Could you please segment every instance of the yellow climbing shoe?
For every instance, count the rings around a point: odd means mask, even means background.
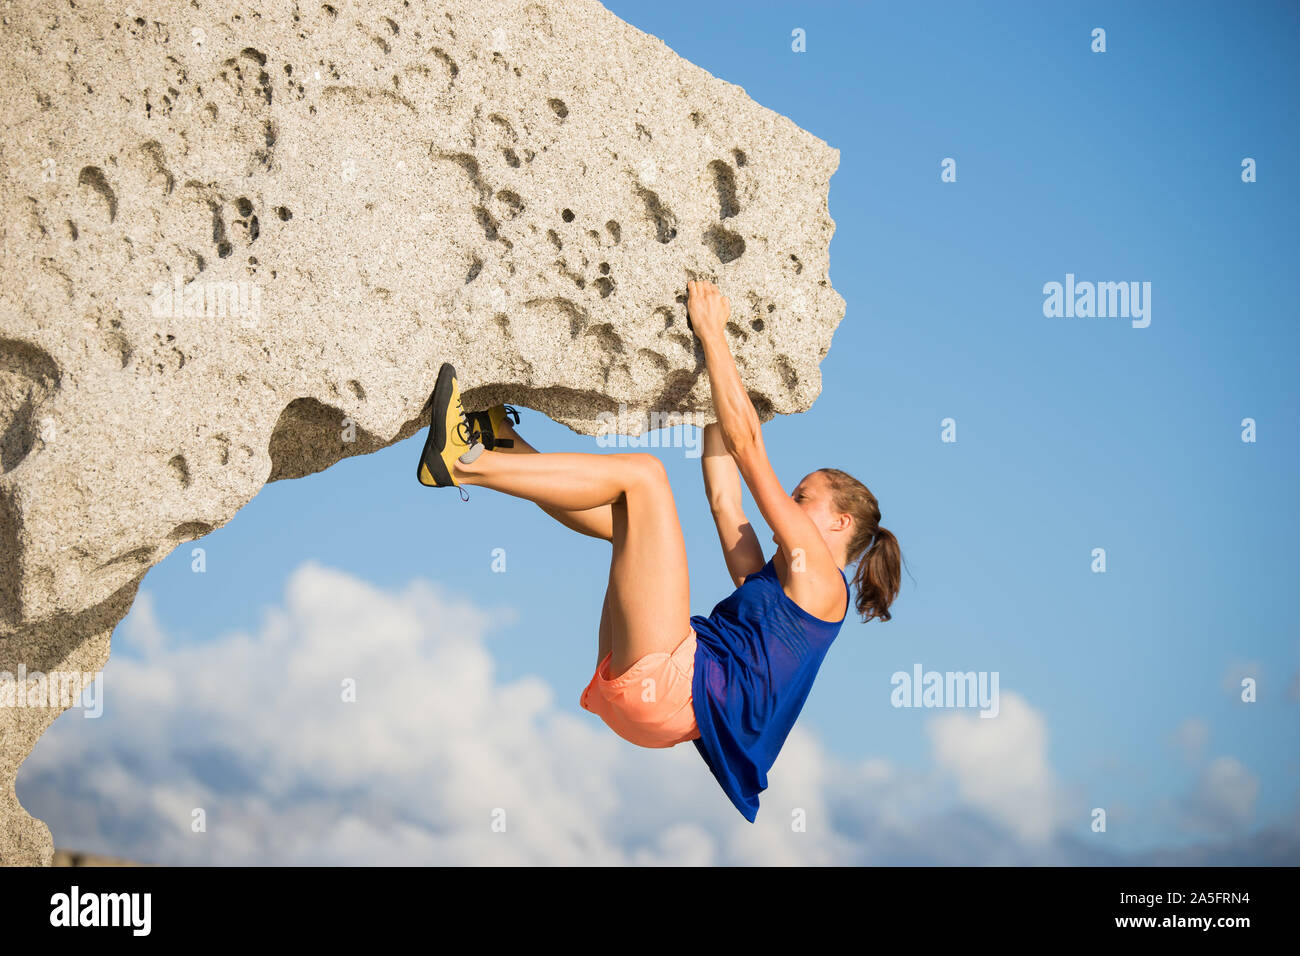
[[[478,424],[463,408],[455,370],[451,364],[443,363],[431,399],[431,420],[428,434],[417,469],[417,477],[422,485],[433,487],[458,486],[452,472],[454,463],[458,458],[468,463],[484,450]]]

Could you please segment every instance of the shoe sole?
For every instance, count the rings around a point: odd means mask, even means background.
[[[431,397],[431,424],[417,470],[417,478],[421,485],[428,487],[452,486],[456,484],[446,467],[441,454],[446,444],[446,417],[456,374],[453,366],[449,363],[443,363]],[[432,483],[425,481],[426,473],[433,479]]]

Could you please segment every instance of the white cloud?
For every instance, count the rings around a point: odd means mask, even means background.
[[[1045,719],[1018,694],[1009,692],[1001,694],[1002,706],[997,718],[987,720],[975,714],[960,712],[938,716],[927,726],[936,763],[954,777],[960,793],[972,807],[979,809],[1029,844],[1046,843],[1063,823],[1063,793],[1054,778],[1047,757],[1047,731]]]
[[[826,752],[816,735],[796,725],[771,772],[756,825],[744,821],[727,800],[691,744],[651,752],[628,744],[575,704],[582,674],[561,700],[537,677],[499,682],[485,638],[501,620],[421,580],[390,593],[342,572],[307,562],[287,582],[283,606],[268,613],[254,634],[235,631],[203,644],[169,640],[145,592],[119,631],[122,642],[104,672],[105,716],[84,721],[75,710],[57,720],[20,771],[17,791],[25,807],[52,825],[57,845],[145,861],[178,864],[595,864],[758,865],[1068,863],[1079,847],[1044,843],[1061,816],[1048,759],[1044,718],[1018,696],[1004,693],[1002,712],[994,721],[950,714],[932,719],[936,770],[914,771],[877,758],[847,763]],[[206,812],[206,833],[190,831],[195,807]],[[355,684],[356,703],[343,700],[345,681]],[[505,832],[493,831],[504,812]]]

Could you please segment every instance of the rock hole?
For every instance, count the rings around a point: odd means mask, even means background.
[[[192,521],[179,524],[170,532],[169,537],[173,542],[178,543],[194,540],[208,534],[213,530],[213,526],[207,522],[197,521]]]
[[[524,210],[525,206],[524,202],[518,194],[509,190],[503,190],[497,193],[496,197],[506,208],[508,218],[515,218]]]
[[[513,149],[507,147],[503,149],[503,154],[507,165],[513,168],[517,168],[521,165],[519,157]]]
[[[561,217],[565,223],[569,223],[574,220],[575,216],[571,209],[566,208],[561,212]]]
[[[478,257],[474,257],[469,269],[465,283],[468,284],[474,281],[480,273],[483,265],[483,263]]]
[[[637,355],[653,364],[658,372],[662,373],[668,371],[670,364],[665,356],[658,352],[648,349],[638,349]]]
[[[555,246],[557,250],[562,249],[562,243],[557,233],[552,229],[547,229],[547,239]]]
[[[724,228],[719,225],[715,225],[706,232],[703,238],[703,243],[712,250],[723,265],[739,258],[744,254],[746,247],[744,240],[740,235]]]
[[[593,336],[596,340],[597,348],[607,354],[625,354],[625,345],[623,339],[616,333],[612,324],[606,323],[589,328],[584,335]]]
[[[459,72],[458,64],[442,49],[435,47],[430,52],[443,62],[448,71],[450,79],[454,81]]]
[[[472,186],[481,198],[486,199],[491,195],[491,190],[484,181],[477,159],[471,154],[460,152],[431,152],[433,159],[451,161],[461,167],[469,178]]]
[[[101,169],[93,166],[87,166],[82,168],[78,176],[78,184],[88,186],[98,194],[106,203],[111,223],[115,220],[117,208],[117,197],[105,178]]]
[[[751,327],[754,331],[759,332],[763,331],[765,324],[763,318],[755,318],[750,323]]]
[[[290,209],[284,206],[280,206],[275,209],[276,216],[282,221],[287,221],[292,219],[293,215]]]
[[[616,245],[621,241],[621,226],[616,220],[610,220],[604,225],[607,231]]]
[[[152,546],[143,546],[116,556],[98,567],[98,571],[119,564],[137,563],[146,566],[153,558],[156,548]]]
[[[606,276],[602,276],[594,281],[594,285],[602,298],[607,298],[614,291],[614,284],[612,280]]]
[[[183,487],[189,487],[192,481],[187,462],[183,455],[176,455],[170,459],[168,464],[177,480],[181,483]]]
[[[69,219],[70,220],[66,220],[66,225],[71,239],[75,241],[79,238],[79,231],[75,222]]]
[[[737,200],[735,179],[734,174],[730,166],[724,162],[715,160],[709,164],[709,169],[713,176],[715,185],[717,191],[720,211],[720,219],[732,218],[741,211]]]
[[[241,216],[246,218],[251,215],[253,208],[251,201],[244,197],[240,197],[236,202],[236,206]]]
[[[675,217],[662,203],[659,196],[653,191],[642,187],[638,187],[638,194],[645,204],[647,215],[655,227],[657,241],[665,244],[672,241],[677,235]]]
[[[174,187],[174,176],[166,167],[164,151],[158,141],[150,141],[141,145],[140,152],[148,158],[153,166],[151,180],[160,181],[166,193],[170,194]]]
[[[487,209],[482,206],[475,206],[474,211],[477,218],[485,233],[486,238],[492,241],[496,240],[499,234],[497,224]]]
[[[748,162],[747,156],[745,152],[739,148],[735,148],[732,152],[735,163],[737,167],[744,167]]]
[[[702,125],[703,121],[703,115],[698,111],[694,111],[689,114],[689,117],[694,126],[698,127]]]
[[[226,241],[226,234],[219,204],[210,200],[208,203],[213,218],[212,231],[212,240],[219,250],[222,245],[230,246]]]
[[[128,367],[133,353],[133,350],[129,341],[120,331],[113,331],[108,334],[108,338],[117,353],[121,368],[124,369]]]
[[[562,121],[568,116],[568,109],[564,101],[558,98],[552,98],[548,100],[548,104],[558,118]]]
[[[31,450],[38,436],[34,417],[36,410],[59,385],[60,375],[52,357],[41,347],[19,340],[2,339],[0,343],[0,472],[9,472],[21,462]]]
[[[776,363],[778,371],[787,390],[794,391],[798,385],[798,376],[788,357],[783,355],[777,357]]]
[[[794,265],[796,274],[800,274],[803,270],[802,264],[798,256],[792,253],[790,254],[790,258]]]
[[[365,400],[366,396],[366,392],[359,382],[355,380],[348,380],[347,386],[359,400]]]

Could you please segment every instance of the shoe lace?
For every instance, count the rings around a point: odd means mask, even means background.
[[[481,439],[482,432],[477,423],[475,413],[466,413],[458,395],[456,405],[460,420],[456,427],[456,436],[467,445],[472,445]]]

